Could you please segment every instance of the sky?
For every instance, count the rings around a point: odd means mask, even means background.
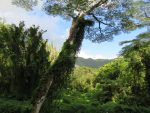
[[[28,27],[33,25],[40,26],[41,29],[46,30],[48,31],[43,35],[44,39],[48,39],[49,43],[54,45],[53,46],[59,51],[60,51],[64,41],[67,39],[69,31],[69,29],[71,25],[71,21],[62,20],[64,19],[62,18],[57,16],[55,17],[48,15],[41,9],[42,3],[39,3],[39,5],[35,7],[33,11],[26,11],[26,10],[13,5],[11,3],[12,0],[0,0],[0,20],[10,24],[16,24],[18,25],[20,21],[24,21],[27,28]],[[116,58],[121,50],[121,48],[123,47],[118,44],[122,41],[134,39],[138,34],[145,31],[147,29],[139,29],[127,34],[122,34],[114,37],[114,38],[112,41],[99,43],[92,43],[91,41],[84,39],[80,52],[79,51],[78,56],[86,58],[101,59],[111,59]]]

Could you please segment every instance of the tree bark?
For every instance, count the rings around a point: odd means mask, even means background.
[[[43,95],[42,94],[40,98],[35,101],[37,102],[33,104],[33,106],[32,113],[39,113],[42,106],[45,100],[48,93],[48,91],[53,81],[52,77],[51,79],[47,81],[48,83],[46,85],[45,93]],[[40,92],[39,91],[39,93],[40,93]]]
[[[67,76],[64,75],[68,75],[71,72],[74,67],[76,58],[76,55],[80,48],[83,40],[84,34],[85,31],[84,31],[86,24],[84,19],[82,15],[73,20],[69,35],[69,37],[64,44],[60,53],[57,59],[51,67],[48,73],[42,78],[38,87],[32,100],[33,104],[33,108],[31,113],[40,113],[46,99],[50,92],[51,93],[51,87],[55,86],[62,87],[64,83]],[[58,81],[59,79],[63,81],[62,82]]]

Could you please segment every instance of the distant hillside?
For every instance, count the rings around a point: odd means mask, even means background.
[[[78,57],[76,63],[77,66],[83,66],[90,67],[97,68],[105,64],[110,62],[111,61],[113,60],[105,59],[93,59],[89,58],[87,59],[80,57]]]

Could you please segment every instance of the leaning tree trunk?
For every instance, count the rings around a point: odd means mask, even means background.
[[[86,25],[89,25],[90,21],[88,24],[87,20],[84,20],[83,16],[79,16],[79,17],[73,20],[72,25],[70,31],[69,37],[64,44],[62,49],[57,59],[51,67],[48,72],[45,76],[43,76],[32,100],[33,104],[33,108],[31,113],[40,113],[40,112],[43,107],[43,105],[46,99],[48,94],[51,93],[51,87],[55,86],[60,87],[62,87],[65,82],[65,81],[67,78],[68,77],[64,75],[68,75],[71,72],[74,67],[76,58],[76,55],[80,48],[83,40],[85,30],[84,32],[84,30]],[[56,88],[55,90],[57,90]]]

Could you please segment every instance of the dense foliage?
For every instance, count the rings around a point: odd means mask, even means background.
[[[0,71],[0,96],[3,97],[11,99],[17,99],[16,104],[10,103],[13,102],[6,99],[6,103],[2,104],[1,109],[8,108],[10,106],[15,107],[13,108],[17,110],[22,109],[19,105],[17,109],[17,106],[22,100],[26,100],[30,101],[35,89],[38,85],[40,80],[47,72],[50,66],[54,61],[57,55],[57,53],[53,46],[47,44],[49,43],[42,38],[42,34],[45,33],[37,27],[33,26],[29,28],[25,28],[24,22],[20,22],[19,26],[13,25],[9,25],[2,23],[0,23]],[[5,113],[12,113],[16,111],[11,110]],[[20,113],[25,113],[22,111],[20,111]],[[24,109],[27,107],[23,108]]]
[[[54,16],[57,15],[67,18],[72,18],[72,23],[69,34],[68,38],[65,42],[59,55],[57,59],[44,76],[40,80],[39,84],[35,91],[35,95],[33,97],[33,108],[32,113],[49,112],[45,109],[47,109],[49,105],[49,99],[55,100],[51,95],[56,94],[57,90],[61,89],[67,81],[68,76],[73,69],[75,64],[76,55],[80,48],[84,37],[88,38],[94,42],[100,42],[112,39],[116,35],[122,32],[127,32],[133,30],[138,27],[148,26],[148,23],[144,24],[144,21],[139,21],[139,18],[132,14],[133,6],[139,7],[135,5],[139,1],[131,0],[76,0],[44,0],[44,8],[47,13]],[[13,0],[13,3],[17,5],[28,9],[32,9],[32,7],[36,5],[36,0]],[[143,4],[141,9],[136,11],[139,12],[144,8],[144,13],[142,12],[141,16],[146,16],[144,17],[149,18],[149,7],[145,7]],[[132,89],[136,92],[138,87],[137,88],[137,83]],[[145,3],[149,4],[149,1],[141,0],[141,3]],[[146,71],[146,76],[149,75],[149,71]],[[147,81],[148,86],[150,81]],[[116,74],[113,75],[117,77]],[[116,77],[111,77],[114,78]]]
[[[66,76],[60,79],[56,78],[49,93],[49,97],[47,99],[43,112],[64,113],[103,113],[107,112],[114,113],[118,112],[121,113],[149,113],[150,111],[149,104],[150,106],[150,96],[149,92],[150,84],[149,80],[150,74],[150,68],[149,64],[150,60],[150,42],[149,38],[150,36],[149,32],[148,32],[138,35],[136,39],[129,41],[122,42],[122,44],[130,43],[128,45],[124,46],[121,52],[120,58],[115,59],[99,68],[99,69],[87,67],[81,67],[77,66],[72,74],[70,79]],[[30,101],[33,97],[33,93],[40,81],[52,68],[54,73],[63,71],[58,70],[56,65],[58,61],[54,61],[57,55],[56,50],[52,46],[48,45],[42,38],[42,31],[40,31],[34,26],[27,29],[25,28],[22,22],[18,27],[14,25],[1,24],[0,34],[1,38],[0,59],[0,90],[1,94],[0,103],[0,111],[4,113],[11,113],[15,112],[22,113],[28,113],[31,111],[32,105]],[[67,63],[69,57],[65,57],[66,59],[65,65],[72,65]],[[65,54],[60,56],[64,59],[64,55],[69,55],[65,51]],[[62,87],[63,84],[66,84],[63,90]],[[61,64],[59,69],[63,69]],[[63,83],[67,79],[68,83]],[[66,42],[67,49],[69,47]],[[74,64],[75,59],[72,59]],[[51,67],[56,66],[56,69]]]
[[[52,112],[57,113],[92,113],[90,112],[97,113],[117,113],[115,112],[122,113],[149,113],[150,109],[149,105],[150,105],[149,82],[149,73],[150,69],[149,64],[150,47],[149,32],[141,34],[137,36],[137,38],[131,41],[121,42],[124,43],[130,43],[122,49],[120,58],[115,59],[111,62],[103,66],[98,69],[83,67],[76,67],[72,76],[71,77],[71,83],[67,90],[62,91],[62,96],[60,99],[56,99],[55,103],[53,107]]]
[[[112,39],[116,35],[122,32],[127,32],[133,30],[138,27],[149,26],[149,20],[149,0],[141,0],[137,1],[133,0],[114,0],[110,1],[106,0],[45,0],[44,8],[47,13],[51,15],[58,15],[68,19],[72,18],[72,23],[68,38],[65,42],[60,53],[55,61],[55,51],[49,49],[46,41],[41,38],[44,31],[39,31],[38,27],[33,26],[29,28],[25,28],[24,23],[20,23],[19,26],[0,24],[0,94],[1,98],[0,111],[6,113],[21,112],[25,113],[29,112],[36,113],[92,113],[108,113],[106,112],[115,113],[117,112],[122,113],[150,113],[150,63],[150,47],[149,32],[138,35],[137,39],[130,41],[122,42],[125,43],[129,43],[129,45],[125,46],[121,52],[121,56],[118,58],[98,69],[92,69],[85,67],[77,67],[72,76],[69,76],[75,67],[76,56],[80,49],[84,36],[94,42],[100,42]],[[37,4],[36,0],[13,0],[16,5],[25,7],[30,9]]]
[[[31,111],[32,106],[30,102],[28,101],[19,101],[14,99],[2,98],[0,100],[0,112],[3,113],[30,113]]]

